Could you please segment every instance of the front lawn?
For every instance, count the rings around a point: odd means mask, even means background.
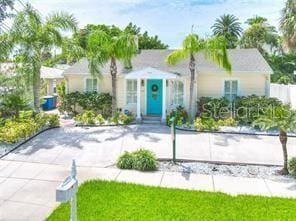
[[[296,220],[296,200],[290,199],[249,196],[242,195],[235,197],[220,193],[201,192],[195,191],[162,188],[158,187],[150,187],[138,185],[95,180],[97,181],[89,181],[85,183],[79,188],[78,197],[78,220],[136,220],[155,220],[159,221],[168,220],[192,220],[196,221],[217,220],[228,220],[246,220],[271,221],[273,220],[282,221]],[[69,204],[62,204],[51,214],[47,220],[55,220],[60,221],[65,220],[69,220]]]

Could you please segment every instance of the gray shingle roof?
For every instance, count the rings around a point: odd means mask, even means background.
[[[170,66],[166,64],[165,60],[168,55],[175,50],[142,50],[140,54],[139,54],[132,60],[133,68],[132,70],[140,70],[148,67],[152,67],[161,70],[175,73],[179,73],[183,75],[189,74],[188,66],[189,60],[185,60],[181,62],[175,66]],[[257,49],[228,49],[229,54],[229,58],[231,63],[233,72],[272,73],[272,70],[261,54],[259,52]],[[224,70],[220,68],[217,65],[210,61],[205,59],[204,53],[200,53],[196,55],[197,65],[197,72],[220,72]],[[85,75],[89,73],[88,66],[88,62],[85,57],[64,72],[65,75],[81,75]],[[118,73],[123,74],[129,72],[125,70],[121,62],[118,62]],[[101,68],[103,74],[109,74],[109,64],[108,64]]]

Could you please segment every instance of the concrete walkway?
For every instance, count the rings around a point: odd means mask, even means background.
[[[232,194],[245,193],[272,196],[296,197],[296,184],[294,179],[288,179],[274,180],[191,174],[190,178],[178,173],[161,172],[147,173],[142,173],[134,171],[122,171],[117,169],[105,168],[115,163],[119,155],[126,150],[131,151],[143,147],[154,151],[159,158],[171,158],[172,151],[170,129],[164,126],[156,125],[134,125],[126,127],[76,128],[62,128],[50,130],[36,137],[15,151],[0,160],[0,220],[44,220],[57,205],[55,201],[55,188],[69,173],[69,169],[72,159],[76,159],[78,166],[78,176],[80,183],[88,179],[98,178],[103,179],[139,183],[149,185],[211,191],[221,191]],[[256,136],[183,132],[178,132],[177,139],[177,158],[197,160],[250,163],[275,164],[282,164],[282,156],[281,147],[277,137]],[[288,151],[290,156],[296,156],[296,138],[289,138]]]
[[[52,211],[59,204],[55,202],[55,189],[69,174],[70,166],[48,164],[20,162],[12,161],[0,160],[0,220],[44,220]],[[294,179],[286,179],[272,180],[252,178],[243,178],[223,176],[218,176],[191,174],[190,176],[185,176],[180,173],[166,172],[141,172],[109,168],[87,167],[77,167],[79,183],[81,183],[86,180],[93,179],[99,179],[112,180],[135,183],[156,186],[208,191],[220,191],[234,195],[239,194],[247,194],[269,196],[296,197],[296,184]]]
[[[76,159],[78,166],[86,166],[105,167],[114,164],[119,155],[125,151],[133,151],[141,147],[154,151],[159,158],[172,158],[172,144],[170,132],[170,128],[160,125],[133,125],[124,127],[70,128],[69,127],[49,130],[31,140],[15,151],[4,158],[6,160],[11,160],[29,162],[37,162],[51,164],[67,165],[71,159]],[[189,132],[177,131],[177,159],[183,159],[209,161],[261,164],[282,165],[283,159],[281,146],[278,137],[251,135],[223,134]],[[296,138],[288,138],[288,148],[289,156],[296,156]]]

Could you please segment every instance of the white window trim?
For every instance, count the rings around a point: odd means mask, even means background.
[[[182,83],[183,85],[183,104],[181,106],[185,107],[185,96],[186,98],[185,93],[186,92],[185,85],[185,81],[180,79],[176,79],[178,80],[171,80],[170,85],[169,83],[170,87],[169,86],[170,90],[170,105],[174,107],[180,106],[180,104],[175,104],[174,101],[173,90],[173,86],[174,82],[178,81]]]
[[[224,97],[225,95],[225,82],[228,81],[236,81],[238,82],[237,95],[237,96],[241,96],[241,92],[240,81],[238,78],[225,78],[222,82],[222,90],[221,94],[222,96],[220,97]]]
[[[97,79],[97,89],[96,87],[97,91],[95,92],[99,93],[99,82],[98,78],[92,77],[85,77],[84,80],[84,93],[87,93],[87,87],[86,89],[87,82],[86,84],[87,80],[90,80]]]
[[[125,105],[136,105],[137,103],[137,98],[136,101],[133,103],[127,103],[127,91],[128,93],[127,88],[127,81],[131,80],[129,81],[135,81],[137,86],[137,79],[126,79],[124,82],[124,93],[125,91],[124,95],[125,103],[124,101]],[[137,87],[136,89],[136,98],[137,96]]]

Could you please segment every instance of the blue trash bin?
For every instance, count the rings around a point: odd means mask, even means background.
[[[44,103],[42,105],[43,110],[50,110],[54,109],[54,96],[44,96],[43,99],[44,99]]]

